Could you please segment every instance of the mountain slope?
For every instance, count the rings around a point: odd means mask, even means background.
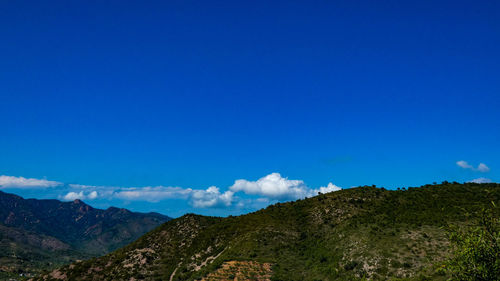
[[[95,209],[79,200],[71,202],[63,202],[56,200],[47,200],[25,199],[17,195],[0,192],[0,271],[11,272],[29,271],[35,269],[49,267],[53,264],[67,263],[73,260],[87,258],[104,254],[130,243],[145,233],[170,219],[169,217],[154,213],[144,214],[111,207],[106,210]]]
[[[131,244],[108,255],[64,267],[40,278],[46,280],[233,280],[324,280],[356,280],[363,277],[374,280],[386,280],[392,278],[411,278],[428,272],[433,274],[432,265],[441,261],[449,255],[447,238],[442,227],[450,223],[459,224],[470,224],[475,222],[479,211],[500,200],[500,184],[444,183],[405,190],[390,191],[373,187],[362,187],[339,191],[289,203],[271,205],[265,209],[243,216],[223,218],[207,217],[190,214],[168,222],[145,235]],[[432,277],[438,280],[444,276],[436,275]]]

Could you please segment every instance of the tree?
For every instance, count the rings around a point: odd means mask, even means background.
[[[493,204],[494,209],[484,211],[478,226],[461,229],[457,227],[452,228],[449,232],[449,236],[452,248],[453,257],[447,262],[446,267],[453,280],[467,281],[472,280],[479,281],[500,280],[500,225],[498,217],[495,213],[496,206]]]

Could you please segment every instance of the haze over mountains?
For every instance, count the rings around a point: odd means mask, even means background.
[[[25,199],[19,196],[0,191],[0,255],[1,272],[31,272],[58,264],[105,254],[131,242],[160,224],[170,220],[169,217],[156,213],[138,213],[123,209],[111,207],[105,210],[96,209],[77,199],[71,202],[63,202],[56,200],[47,200]]]

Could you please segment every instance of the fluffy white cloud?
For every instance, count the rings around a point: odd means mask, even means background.
[[[212,186],[205,190],[193,190],[193,191],[190,197],[190,204],[194,207],[204,208],[211,207],[222,207],[226,206],[227,207],[231,205],[233,201],[233,197],[234,193],[233,191],[227,191],[223,193],[220,192],[219,188],[215,187],[216,186]]]
[[[98,196],[98,195],[97,191],[93,191],[91,192],[87,195],[88,200],[89,199],[92,200],[97,198]]]
[[[92,200],[97,198],[98,196],[98,195],[97,191],[93,191],[86,194],[85,195],[83,191],[78,192],[80,193],[73,192],[69,192],[61,198],[64,200],[71,201],[78,199],[83,200]]]
[[[77,199],[81,199],[79,198],[84,197],[83,192],[75,193],[77,192],[69,192],[61,198],[64,200],[71,201]]]
[[[461,160],[459,161],[457,161],[456,164],[460,167],[464,169],[468,169],[485,173],[490,171],[490,169],[486,164],[482,163],[479,164],[477,168],[476,168],[468,163],[467,161]]]
[[[54,187],[62,185],[62,183],[55,181],[51,181],[44,179],[27,178],[1,175],[0,178],[0,188],[43,188]]]
[[[342,188],[338,186],[337,186],[330,182],[326,187],[321,187],[318,189],[314,189],[312,193],[312,195],[316,195],[320,192],[323,193],[327,193],[341,190]]]
[[[468,182],[477,183],[491,183],[492,181],[493,180],[486,178],[482,177],[480,178],[474,179]]]
[[[243,179],[236,180],[234,184],[230,188],[231,191],[236,192],[243,192],[252,195],[259,195],[275,199],[293,199],[306,197],[309,193],[309,189],[302,180],[289,180],[288,178],[284,178],[278,173],[273,173],[254,181],[250,181]]]
[[[231,191],[236,192],[243,192],[252,195],[258,195],[273,199],[297,199],[317,195],[319,192],[324,193],[341,190],[341,188],[331,183],[330,183],[325,187],[321,187],[318,189],[312,189],[306,186],[306,184],[301,180],[289,180],[288,178],[284,178],[278,173],[273,173],[254,181],[249,181],[244,179],[236,180],[234,184],[230,188]]]

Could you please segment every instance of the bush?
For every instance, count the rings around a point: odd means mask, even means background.
[[[500,226],[498,218],[494,216],[493,210],[484,212],[479,226],[474,227],[470,227],[464,230],[455,227],[449,231],[450,240],[454,256],[446,263],[446,268],[453,278],[453,280],[465,281],[472,280],[499,280],[500,272]]]

